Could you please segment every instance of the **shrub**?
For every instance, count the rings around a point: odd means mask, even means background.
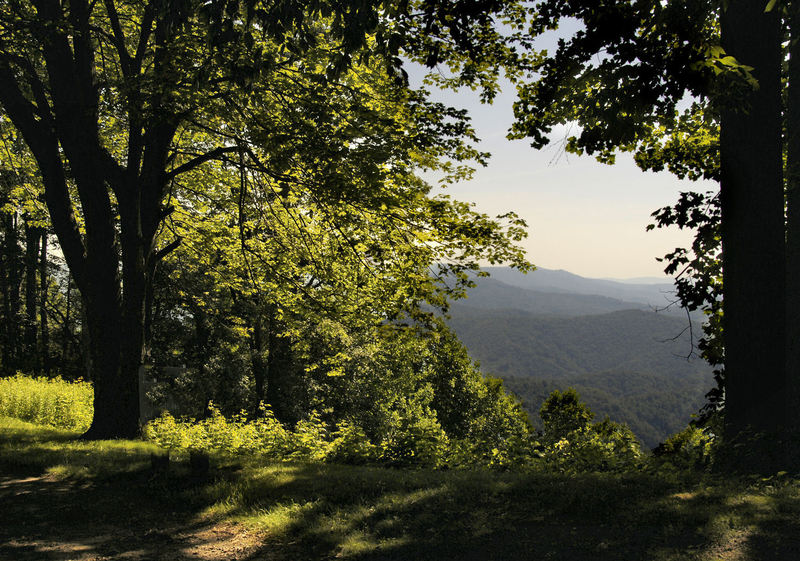
[[[546,465],[561,472],[620,471],[634,469],[640,466],[644,457],[639,440],[626,425],[614,422],[607,418],[598,423],[592,424],[590,422],[594,415],[580,399],[579,394],[571,388],[564,392],[554,391],[543,404],[540,413],[544,427],[542,457]]]
[[[198,421],[192,418],[177,420],[167,412],[147,424],[143,431],[145,438],[168,450],[190,450],[215,453],[226,456],[234,456],[240,454],[259,454],[275,457],[282,457],[293,452],[290,445],[291,436],[277,420],[269,408],[261,407],[261,416],[249,422],[243,412],[229,420],[213,405],[209,403],[209,418]]]
[[[327,459],[332,462],[354,464],[372,463],[378,460],[378,447],[370,441],[364,430],[357,425],[345,420],[339,423],[337,428],[334,432]]]
[[[209,417],[199,421],[193,419],[177,420],[167,412],[144,427],[145,438],[166,449],[209,452],[226,456],[242,454],[259,454],[281,459],[353,463],[375,463],[400,466],[418,465],[435,466],[443,463],[448,440],[440,426],[428,416],[415,417],[395,412],[394,424],[377,445],[372,442],[361,427],[349,421],[342,421],[330,429],[315,411],[295,426],[294,430],[288,430],[276,419],[269,408],[262,407],[262,415],[250,422],[241,414],[229,420],[211,404]]]
[[[541,406],[539,414],[543,424],[543,438],[549,444],[556,443],[575,431],[583,430],[588,426],[594,415],[584,403],[580,401],[580,397],[577,391],[571,387],[563,392],[554,390]]]
[[[19,373],[14,376],[0,379],[0,415],[10,416],[33,423],[83,432],[89,428],[93,414],[93,391],[91,383],[80,381],[68,382],[59,378],[29,377]]]
[[[712,462],[715,442],[715,436],[709,428],[703,428],[693,425],[689,425],[681,431],[671,436],[655,449],[655,453],[662,466],[676,468],[680,470],[691,469],[703,469],[709,467]]]

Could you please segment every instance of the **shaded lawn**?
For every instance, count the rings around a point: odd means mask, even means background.
[[[226,559],[481,560],[549,559],[568,560],[685,560],[744,559],[763,560],[800,559],[800,482],[784,480],[677,482],[644,474],[567,476],[552,474],[519,474],[484,471],[435,471],[274,462],[256,458],[217,462],[208,479],[192,478],[184,460],[173,461],[167,473],[153,473],[150,466],[151,444],[127,441],[88,443],[74,441],[74,434],[2,419],[0,431],[0,559]]]

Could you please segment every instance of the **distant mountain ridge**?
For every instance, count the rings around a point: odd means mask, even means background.
[[[630,283],[598,279],[587,279],[564,271],[536,270],[527,276],[507,268],[488,268],[491,278],[477,278],[477,286],[469,290],[468,298],[452,303],[448,322],[485,373],[503,378],[508,388],[520,397],[535,423],[542,402],[552,390],[574,386],[598,416],[609,415],[612,419],[627,423],[648,446],[653,446],[684,426],[704,402],[704,395],[712,386],[711,368],[697,357],[687,359],[701,333],[700,322],[692,321],[678,308],[660,312],[652,311],[668,304],[671,285]]]
[[[671,283],[639,283],[587,278],[562,270],[554,270],[539,268],[527,274],[508,267],[487,267],[483,269],[490,274],[493,279],[508,285],[534,291],[590,295],[602,296],[623,301],[634,302],[659,309],[664,307],[674,300],[675,288]]]
[[[455,308],[466,307],[485,310],[511,310],[528,312],[539,315],[571,317],[598,314],[635,309],[644,310],[649,309],[648,304],[599,295],[525,289],[499,281],[493,278],[480,278],[476,286],[468,291],[468,297],[455,303]]]

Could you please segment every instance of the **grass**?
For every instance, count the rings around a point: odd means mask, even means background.
[[[90,383],[81,381],[70,382],[57,378],[31,377],[18,374],[17,375],[0,379],[0,415],[12,417],[43,425],[83,432],[88,429],[91,422],[93,409],[93,390]]]
[[[408,559],[431,560],[468,559],[651,560],[800,559],[800,482],[788,479],[668,481],[649,474],[564,476],[556,474],[521,474],[476,470],[451,471],[403,470],[306,463],[272,463],[252,458],[235,461],[212,458],[212,474],[206,479],[193,478],[183,460],[176,457],[167,473],[154,474],[150,468],[151,444],[133,441],[81,442],[74,432],[45,428],[6,418],[0,419],[0,501],[0,545],[0,558],[45,559],[43,543],[73,544],[109,558],[191,559],[189,536],[203,535],[199,528],[235,528],[233,536],[249,536],[243,559]],[[218,537],[207,540],[219,560],[234,557],[237,540]],[[113,536],[97,545],[97,521],[103,521],[104,535]],[[37,487],[21,496],[32,483]]]

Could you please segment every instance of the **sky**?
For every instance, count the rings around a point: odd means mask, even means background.
[[[444,191],[456,199],[475,203],[477,210],[492,215],[513,211],[527,221],[529,236],[523,243],[528,258],[534,265],[549,269],[563,269],[585,277],[623,279],[653,277],[668,281],[663,272],[665,264],[655,260],[678,247],[686,247],[690,242],[692,233],[674,228],[645,231],[653,211],[674,203],[681,191],[714,189],[717,185],[707,182],[681,181],[668,172],[655,173],[640,171],[629,154],[619,154],[615,165],[598,163],[592,156],[577,156],[565,153],[556,142],[539,151],[535,150],[524,140],[508,141],[505,136],[513,120],[514,91],[507,87],[491,106],[481,104],[477,94],[468,90],[457,92],[432,91],[433,99],[458,107],[468,109],[481,142],[477,148],[493,153],[488,166],[477,170],[471,181],[451,186]],[[412,85],[422,80],[422,70],[407,67]],[[553,131],[553,139],[564,139],[564,129]]]

